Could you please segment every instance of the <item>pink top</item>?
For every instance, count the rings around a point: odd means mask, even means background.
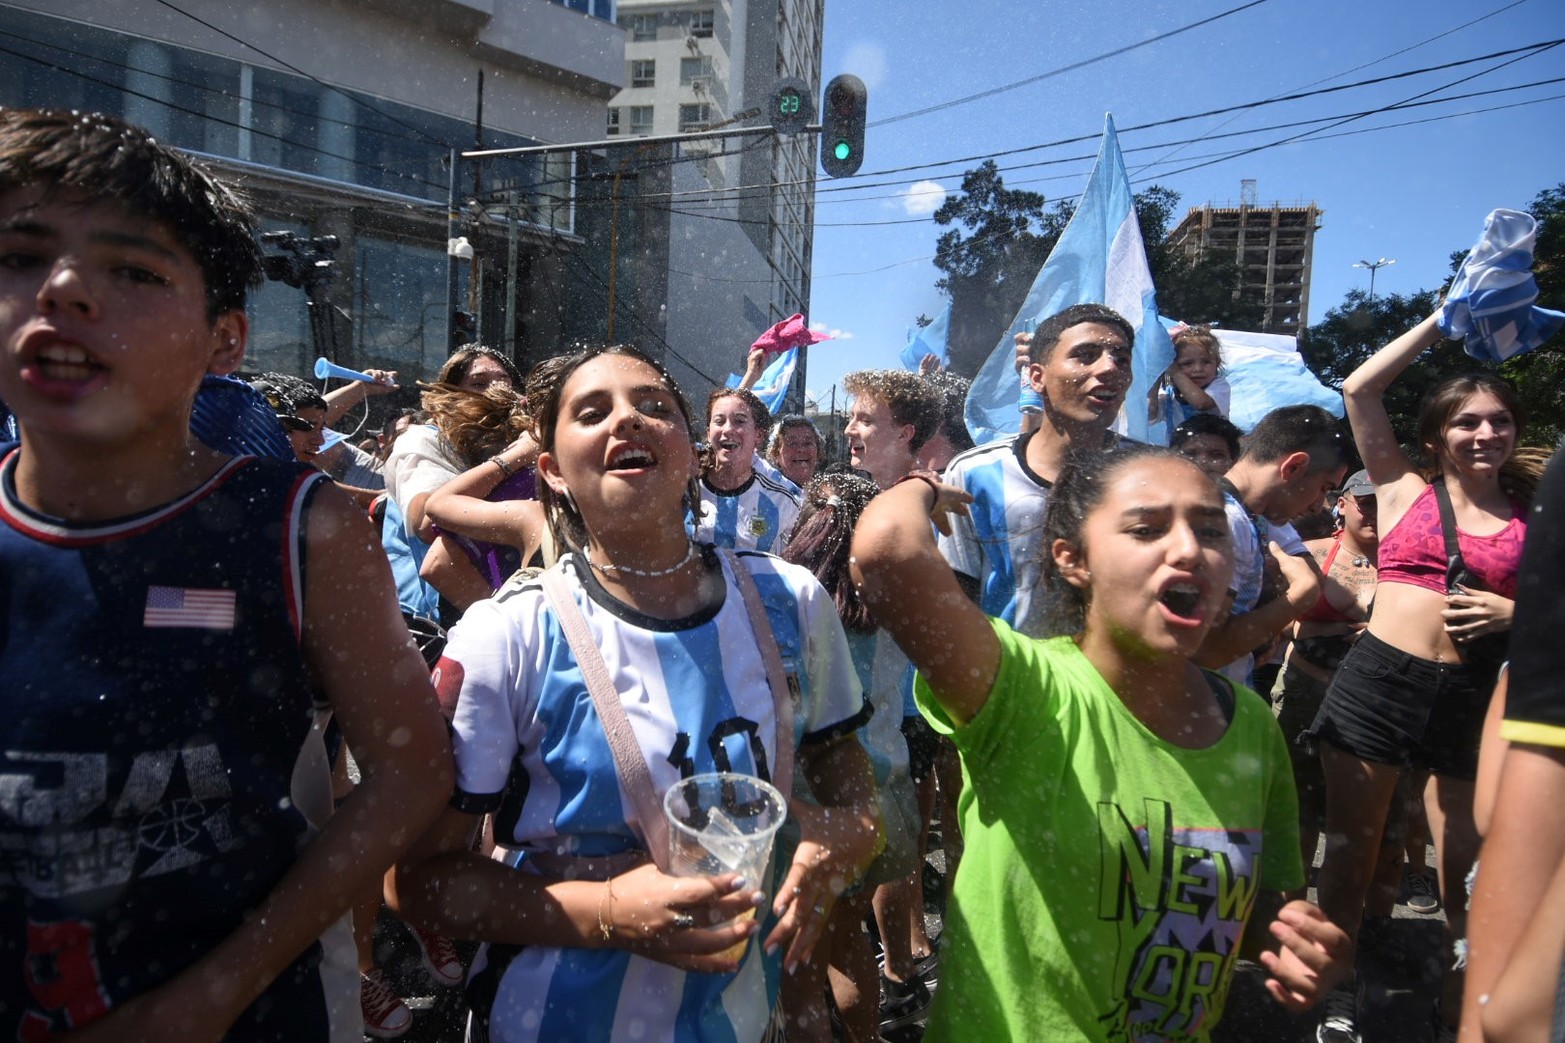
[[[1445,593],[1447,564],[1439,510],[1433,486],[1425,488],[1404,516],[1380,540],[1378,554],[1378,583],[1399,582]],[[1517,576],[1526,527],[1524,508],[1513,500],[1511,520],[1502,530],[1489,536],[1474,536],[1458,529],[1458,546],[1467,569],[1483,583],[1485,589],[1508,599],[1516,597]]]

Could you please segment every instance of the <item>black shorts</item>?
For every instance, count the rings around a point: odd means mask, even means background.
[[[1493,686],[1476,685],[1470,671],[1460,663],[1438,663],[1407,654],[1366,632],[1359,638],[1339,668],[1308,734],[1314,739],[1324,741],[1365,760],[1405,768],[1426,769],[1438,775],[1470,780],[1475,778],[1482,725]]]

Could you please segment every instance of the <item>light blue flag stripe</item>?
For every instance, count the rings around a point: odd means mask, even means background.
[[[910,329],[908,342],[900,354],[901,363],[906,369],[917,372],[923,358],[932,354],[945,366],[950,365],[947,346],[951,304],[947,303],[928,327]]]
[[[1461,265],[1441,309],[1439,325],[1444,336],[1463,339],[1466,354],[1483,361],[1498,362],[1533,349],[1550,339],[1565,323],[1565,314],[1535,306],[1538,290],[1532,271],[1536,221],[1530,214],[1498,208],[1487,215],[1481,236]]]
[[[763,371],[757,383],[751,390],[774,415],[783,407],[796,365],[799,349],[792,348],[779,354]],[[735,374],[729,373],[726,383],[726,387],[737,387],[742,378]]]
[[[1137,440],[1148,437],[1147,393],[1173,360],[1173,348],[1165,328],[1158,322],[1155,294],[1134,209],[1134,201],[1111,116],[1107,116],[1099,157],[1072,219],[1034,281],[1024,303],[972,383],[965,414],[969,432],[981,444],[1020,430],[1013,338],[1029,320],[1039,322],[1073,304],[1102,303],[1120,312],[1137,332],[1130,387],[1117,429]]]

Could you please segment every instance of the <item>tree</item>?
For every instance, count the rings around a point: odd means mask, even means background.
[[[1378,349],[1431,313],[1439,302],[1436,291],[1427,290],[1405,296],[1392,294],[1378,296],[1372,301],[1360,290],[1351,290],[1340,306],[1329,310],[1322,321],[1310,327],[1300,349],[1309,367],[1327,384],[1339,388],[1349,373]],[[1500,364],[1498,371],[1516,388],[1528,417],[1527,444],[1553,446],[1565,431],[1565,344],[1546,345]],[[1449,376],[1492,367],[1469,357],[1453,345],[1443,345],[1421,356],[1392,386],[1385,399],[1398,438],[1411,447],[1415,439],[1418,405],[1424,393]],[[1539,287],[1538,305],[1565,311],[1565,183],[1539,193],[1527,209],[1539,222],[1533,271]],[[1465,249],[1452,255],[1452,273],[1466,255]]]
[[[945,274],[936,284],[953,302],[948,332],[948,349],[955,370],[970,375],[976,372],[1023,301],[1035,275],[1069,220],[1058,221],[1059,205],[1051,213],[1043,194],[1006,188],[994,160],[964,173],[960,194],[950,195],[932,217],[942,227],[956,225],[938,237],[934,264]]]

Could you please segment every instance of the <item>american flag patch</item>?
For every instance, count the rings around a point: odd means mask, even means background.
[[[149,628],[195,628],[221,630],[234,630],[237,600],[233,590],[152,586],[148,588],[142,625]]]

